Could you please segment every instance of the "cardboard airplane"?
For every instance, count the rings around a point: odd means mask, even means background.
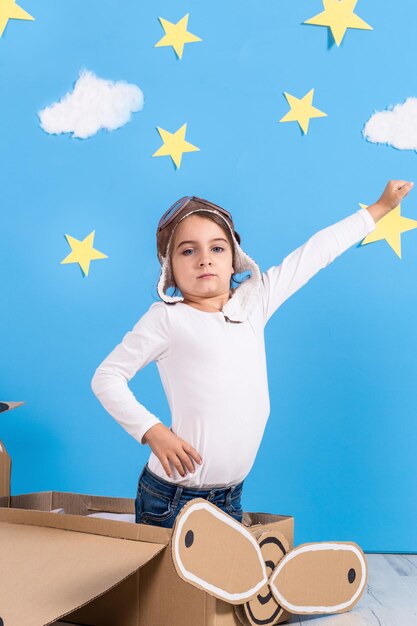
[[[358,544],[351,542],[317,542],[293,546],[293,517],[244,512],[242,524],[202,497],[193,499],[181,509],[172,529],[90,517],[92,512],[104,511],[134,514],[134,500],[58,492],[45,492],[10,496],[10,458],[0,441],[0,552],[3,558],[0,573],[0,626],[33,626],[46,626],[57,622],[95,626],[141,626],[169,622],[170,626],[211,625],[272,626],[286,621],[294,614],[329,614],[350,611],[359,600],[366,586],[368,572],[365,556]],[[0,413],[20,406],[24,402],[1,402]]]

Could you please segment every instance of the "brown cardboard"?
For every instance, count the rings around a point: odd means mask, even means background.
[[[11,460],[1,441],[0,442],[0,506],[10,506],[10,495],[11,473]]]
[[[170,553],[167,549],[173,530],[148,525],[127,523],[75,515],[9,508],[1,508],[0,513],[0,536],[7,543],[11,527],[18,525],[23,528],[22,535],[32,537],[33,528],[47,530],[57,534],[53,544],[62,548],[61,554],[65,559],[70,546],[78,543],[73,535],[78,535],[85,546],[91,541],[109,537],[114,538],[116,547],[119,542],[138,543],[140,557],[144,548],[149,549],[149,544],[154,546],[156,555],[141,566],[132,567],[132,574],[122,581],[119,571],[111,572],[111,566],[103,582],[101,571],[101,560],[90,562],[90,575],[92,579],[97,576],[100,582],[108,584],[108,591],[95,599],[92,587],[86,583],[82,586],[91,594],[91,601],[73,612],[67,614],[69,620],[80,624],[111,626],[148,626],[168,623],[173,626],[182,626],[186,624],[226,626],[235,626],[239,624],[231,604],[219,600],[185,582],[176,574]],[[29,614],[23,626],[41,626],[52,623],[41,616],[40,612],[45,603],[50,611],[47,617],[63,618],[62,601],[54,603],[54,599],[60,592],[52,594],[48,586],[42,586],[37,601],[31,596],[32,602]],[[4,626],[22,626],[22,622],[8,616],[8,621],[1,613],[6,585],[19,585],[20,571],[15,569],[13,575],[2,568],[0,572],[0,615],[4,620]],[[67,575],[64,598],[73,598],[79,591],[79,579],[72,567],[59,569],[61,583]],[[259,514],[263,520],[270,519],[270,527],[281,527],[292,539],[293,531],[293,519],[288,517]],[[34,577],[40,576],[44,563],[34,542],[31,571]],[[265,526],[257,522],[257,513],[247,513],[246,520],[256,529]],[[96,503],[96,496],[81,495],[84,504],[80,504],[80,508],[84,508],[86,502]],[[123,510],[134,511],[134,500],[126,500]],[[72,537],[67,545],[62,539],[67,534]],[[17,556],[17,563],[24,567],[26,562]],[[25,594],[26,587],[20,586],[21,599]],[[30,501],[34,502],[36,494],[28,494]],[[78,494],[70,494],[74,505]],[[23,505],[25,496],[16,496]],[[118,549],[115,547],[114,558],[118,559]],[[118,575],[121,583],[114,587]],[[50,562],[50,566],[54,569],[56,561]],[[50,494],[50,503],[55,498]],[[57,610],[53,616],[52,609]]]
[[[257,541],[253,534],[243,525],[211,503],[201,498],[196,498],[184,506],[173,533],[171,550],[175,568],[179,576],[186,581],[218,598],[233,604],[241,604],[255,596],[268,580],[268,572]]]
[[[260,616],[253,608],[257,598],[262,605],[264,598],[272,594],[276,602],[277,608],[281,607],[290,613],[313,614],[346,612],[352,608],[365,590],[368,572],[364,554],[358,545],[352,542],[320,542],[303,544],[294,549],[285,550],[286,537],[277,530],[269,530],[269,543],[275,539],[281,550],[281,558],[272,567],[260,548],[259,541],[265,539],[265,534],[257,538],[241,524],[208,501],[202,498],[194,498],[183,507],[175,520],[171,542],[171,551],[174,565],[178,575],[190,584],[232,604],[243,605],[245,612],[251,613],[249,623],[259,624]],[[251,612],[246,604],[251,601]]]
[[[10,458],[0,441],[0,481],[3,506],[0,510],[0,553],[3,557],[0,572],[0,626],[46,626],[58,620],[90,626],[187,626],[275,625],[288,620],[292,613],[310,614],[346,612],[357,603],[365,588],[368,574],[365,557],[359,546],[352,542],[319,542],[293,547],[293,517],[245,512],[242,524],[204,498],[194,498],[181,509],[172,529],[89,516],[93,513],[134,514],[134,500],[57,492],[46,492],[10,496]]]
[[[0,441],[0,506],[9,506],[11,469],[11,460],[7,453],[2,455],[2,445]],[[16,402],[8,401],[0,401],[0,413],[9,411],[23,404],[23,401]]]
[[[52,517],[56,514],[8,509],[0,512],[0,549],[2,570],[8,574],[2,577],[0,592],[0,612],[4,624],[27,626],[52,623],[58,617],[68,614],[107,591],[143,566],[164,548],[164,544],[110,537],[90,530],[97,528],[102,520],[84,519],[90,532],[86,533],[45,526],[45,515]],[[66,518],[57,514],[56,518]]]
[[[287,610],[291,612],[305,614],[330,613],[339,613],[348,611],[355,605],[365,589],[368,573],[364,554],[358,545],[352,542],[321,542],[303,544],[294,549],[282,559],[270,577],[269,586],[277,602]]]
[[[4,557],[0,571],[0,614],[5,626],[44,626],[55,623],[58,619],[67,624],[73,623],[85,626],[201,626],[240,626],[237,610],[243,610],[241,604],[237,607],[189,584],[178,576],[172,560],[170,545],[173,530],[150,525],[88,517],[92,512],[135,513],[135,499],[106,497],[63,492],[42,492],[9,496],[9,507],[3,503],[0,513],[0,552]],[[244,512],[243,527],[256,535],[267,529],[283,533],[289,546],[293,546],[294,521],[292,517],[260,513]],[[0,473],[6,485],[10,459],[1,441]],[[272,623],[287,619],[290,615],[281,610],[281,619]],[[64,509],[64,514],[50,511]]]
[[[252,626],[258,626],[261,624],[275,624],[285,620],[285,616],[288,614],[275,599],[268,583],[260,589],[258,595],[254,598],[249,600],[243,605],[239,605],[235,606],[235,611],[242,624],[249,624]],[[265,564],[268,564],[268,571],[273,572],[278,564],[282,559],[284,555],[290,552],[290,545],[285,536],[277,530],[260,530],[255,533]]]

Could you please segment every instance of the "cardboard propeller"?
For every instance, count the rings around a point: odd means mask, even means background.
[[[291,550],[285,536],[276,531],[264,531],[258,536],[213,504],[202,498],[194,498],[182,508],[174,523],[171,539],[171,553],[175,569],[182,579],[214,596],[235,606],[236,615],[243,624],[271,626],[285,620],[284,612],[299,614],[320,614],[340,613],[348,611],[357,603],[365,588],[368,576],[367,564],[364,553],[355,542],[320,542],[303,544]]]

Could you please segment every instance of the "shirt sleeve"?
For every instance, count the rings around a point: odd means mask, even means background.
[[[150,428],[161,421],[136,399],[127,384],[137,372],[151,362],[165,358],[169,352],[167,311],[165,303],[158,302],[151,305],[148,311],[141,317],[132,330],[126,333],[122,340],[102,362],[96,370],[91,381],[91,388],[100,402],[110,415],[131,435],[141,444],[143,436]]]
[[[302,245],[287,256],[279,266],[273,266],[266,271],[262,273],[261,290],[263,303],[264,321],[265,325],[276,310],[293,294],[304,285],[321,269],[327,266],[338,256],[354,244],[361,240],[369,233],[376,229],[376,224],[370,212],[366,208],[362,208],[351,215],[319,231],[311,237]]]

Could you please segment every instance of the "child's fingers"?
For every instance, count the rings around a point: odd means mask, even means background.
[[[397,206],[406,195],[410,192],[414,185],[413,181],[397,180],[390,180],[386,186],[385,190],[380,199],[381,203],[386,205],[390,211]]]
[[[191,460],[189,455],[184,451],[179,454],[178,455],[184,467],[184,469],[188,469],[189,472],[193,473],[195,469],[194,465]]]
[[[413,186],[413,182],[407,182],[398,189],[397,194],[399,200],[402,200],[411,190]]]
[[[400,189],[403,185],[407,184],[408,181],[402,180],[393,180],[391,181],[390,182],[391,186],[395,187],[393,188],[396,189]]]
[[[183,446],[185,451],[198,463],[200,464],[202,463],[202,459],[200,455],[191,445],[190,443],[184,442]]]
[[[171,469],[167,457],[160,455],[162,456],[159,456],[157,455],[160,462],[164,470],[168,477],[172,477]]]
[[[169,458],[170,461],[177,470],[180,475],[184,477],[186,473],[186,472],[183,466],[179,457],[178,453],[171,453],[173,454]]]
[[[403,190],[408,192],[414,184],[414,183],[410,181],[398,180],[397,181],[393,181],[393,187],[394,191],[399,191]]]

